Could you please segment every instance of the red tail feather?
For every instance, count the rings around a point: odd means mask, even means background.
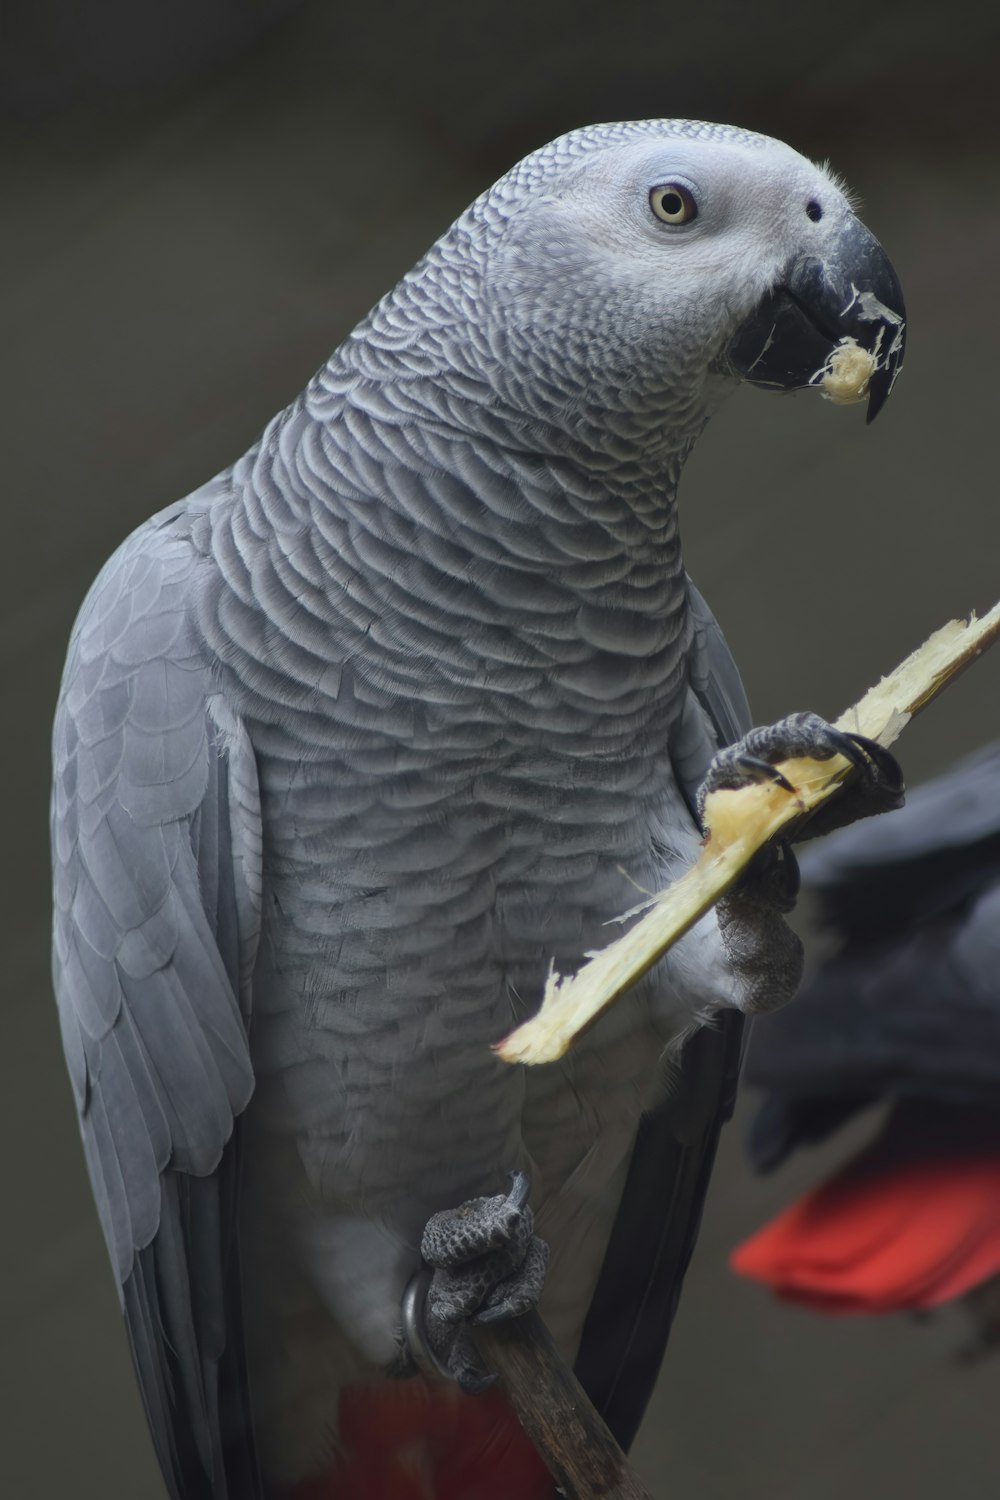
[[[347,1388],[340,1396],[341,1456],[335,1467],[323,1476],[298,1485],[289,1492],[286,1500],[514,1500],[551,1500],[555,1484],[501,1393],[493,1390],[479,1396],[465,1396],[455,1387],[413,1379]]]
[[[956,1298],[1000,1272],[1000,1158],[984,1156],[937,1157],[927,1160],[879,1159],[877,1151],[869,1151],[830,1181],[786,1210],[732,1252],[731,1265],[737,1273],[768,1284],[780,1297],[800,1301],[826,1313],[879,1313],[930,1307]]]

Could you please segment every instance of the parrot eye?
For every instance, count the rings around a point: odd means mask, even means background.
[[[810,220],[814,222],[819,222],[823,216],[823,210],[821,205],[817,200],[813,199],[806,204],[806,213]]]
[[[680,183],[669,183],[652,188],[649,196],[650,206],[655,216],[664,223],[675,225],[681,225],[689,222],[697,216],[697,206],[691,192]]]

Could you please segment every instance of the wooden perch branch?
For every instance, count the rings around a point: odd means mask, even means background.
[[[531,1311],[516,1318],[487,1325],[471,1325],[479,1351],[488,1367],[494,1371],[525,1432],[546,1463],[566,1500],[650,1500],[616,1441],[592,1405],[572,1371],[557,1351],[551,1336],[537,1312]]]
[[[652,900],[649,909],[623,936],[596,954],[573,976],[550,975],[540,1011],[498,1044],[496,1050],[507,1063],[539,1064],[557,1060],[586,1028],[632,985],[733,885],[755,853],[788,822],[834,795],[851,764],[842,756],[822,761],[795,758],[778,765],[793,791],[771,782],[715,793],[706,800],[705,817],[708,833],[699,859],[681,878]],[[1000,603],[980,620],[950,621],[836,721],[836,727],[863,735],[887,747],[893,743],[910,719],[1000,636]]]

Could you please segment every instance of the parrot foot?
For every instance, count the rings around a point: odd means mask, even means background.
[[[719,752],[712,761],[698,797],[698,811],[701,818],[707,796],[719,789],[736,788],[763,780],[776,780],[792,790],[776,763],[801,757],[824,761],[839,753],[850,761],[852,768],[837,794],[815,811],[787,824],[780,835],[759,851],[735,886],[716,906],[719,933],[738,985],[736,1004],[745,1014],[761,1014],[791,1001],[800,983],[803,964],[802,944],[782,916],[793,909],[799,888],[798,868],[791,843],[899,806],[903,799],[903,776],[894,757],[873,741],[840,731],[813,713],[798,713],[767,727],[753,729],[734,745]]]
[[[780,761],[802,757],[823,761],[839,753],[849,760],[853,767],[839,792],[815,811],[790,825],[784,836],[789,841],[818,836],[863,818],[892,810],[902,805],[904,789],[902,772],[894,756],[882,746],[866,737],[842,732],[816,714],[807,712],[791,715],[770,726],[754,728],[737,743],[716,753],[698,794],[698,812],[701,819],[706,797],[716,790],[736,788],[763,780],[775,780],[794,791],[776,765]]]
[[[472,1199],[452,1210],[437,1213],[427,1221],[420,1247],[426,1267],[409,1285],[403,1301],[404,1336],[417,1365],[454,1379],[468,1394],[486,1390],[494,1381],[481,1362],[469,1324],[484,1324],[521,1315],[537,1304],[543,1287],[548,1255],[547,1244],[533,1233],[533,1216],[527,1201],[530,1187],[526,1174],[515,1173],[510,1194]]]
[[[747,867],[737,884],[716,905],[717,918],[724,949],[739,983],[738,1008],[748,1015],[761,1014],[779,1007],[791,1000],[800,985],[803,965],[803,946],[792,928],[784,921],[783,914],[793,910],[799,888],[799,866],[789,845],[775,840],[761,849]]]

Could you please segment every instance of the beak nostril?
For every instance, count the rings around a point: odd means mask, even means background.
[[[823,216],[823,209],[821,204],[815,199],[810,199],[806,206],[806,213],[810,220],[814,222],[819,222]]]

